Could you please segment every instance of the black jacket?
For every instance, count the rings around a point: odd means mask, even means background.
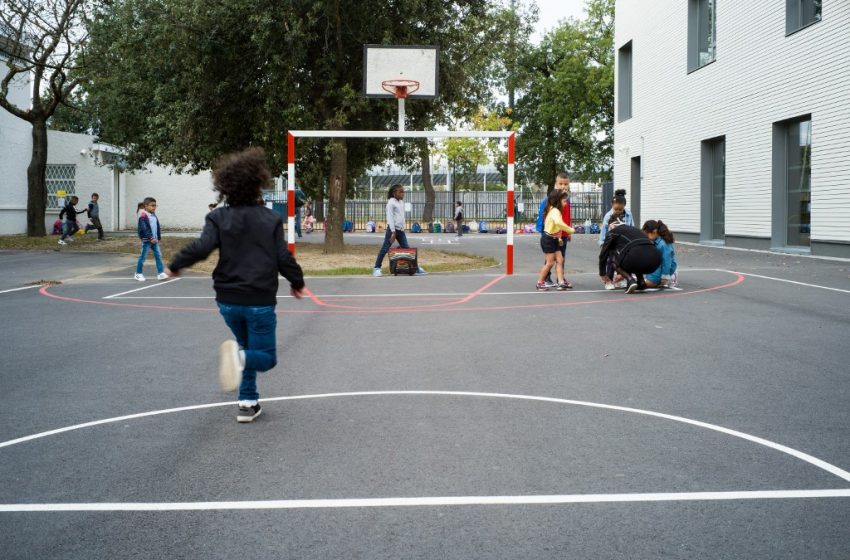
[[[603,277],[606,273],[606,263],[609,256],[615,258],[615,263],[619,263],[622,258],[631,248],[642,245],[654,246],[645,233],[639,229],[635,227],[627,225],[620,225],[613,229],[609,229],[604,242],[601,248],[599,258],[599,275]]]
[[[281,216],[261,205],[218,208],[207,214],[204,228],[199,238],[182,249],[174,258],[169,266],[174,272],[205,259],[215,248],[219,249],[219,261],[213,273],[214,288],[218,302],[239,305],[275,305],[278,288],[278,272],[288,280],[293,288],[300,289],[305,286],[302,270],[286,247],[284,241]]]

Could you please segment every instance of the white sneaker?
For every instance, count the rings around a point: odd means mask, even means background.
[[[60,239],[58,242],[59,245],[65,245],[67,244],[64,240]]]
[[[373,271],[372,275],[375,277],[381,277],[382,275],[381,269],[379,268],[374,268]]]
[[[607,282],[604,284],[605,290],[614,290],[615,288],[615,287],[614,283],[610,282]]]
[[[134,274],[134,279],[138,281],[142,282],[146,280],[143,274],[139,273],[135,273],[137,274]]]
[[[628,284],[627,280],[623,279],[622,279],[615,283],[614,284],[614,288],[619,289],[627,288]]]
[[[240,351],[237,343],[233,340],[227,340],[220,345],[219,352],[219,378],[221,386],[224,390],[229,392],[236,391],[241,383],[244,366],[240,358]]]
[[[168,278],[168,276],[163,272],[164,273],[159,273],[157,276],[157,280],[164,280]]]
[[[427,275],[428,273],[424,268],[420,267],[419,267],[416,274],[419,275]]]

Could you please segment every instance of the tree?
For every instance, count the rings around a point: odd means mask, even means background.
[[[518,101],[516,114],[521,123],[522,140],[518,144],[518,154],[521,165],[518,171],[525,181],[551,186],[557,173],[567,170],[581,180],[603,180],[611,178],[613,153],[613,32],[614,0],[590,0],[587,5],[588,16],[583,22],[568,21],[548,34],[537,48],[527,55],[523,65],[531,72],[523,97]]]
[[[460,36],[457,29],[484,19],[492,0],[413,0],[389,4],[384,0],[293,0],[284,3],[271,0],[233,0],[226,3],[210,3],[203,0],[115,0],[99,15],[92,29],[91,57],[98,62],[87,74],[87,90],[101,122],[104,140],[126,148],[128,163],[137,167],[149,162],[195,171],[207,167],[220,153],[259,143],[266,148],[272,168],[281,173],[286,166],[286,129],[390,129],[396,121],[396,106],[384,100],[367,99],[360,94],[363,43],[398,44],[428,44],[441,37],[435,29],[460,42],[442,45],[441,67],[459,69],[454,60],[487,54],[478,34]],[[348,178],[389,156],[392,143],[383,140],[349,142],[342,140],[298,140],[298,181],[307,178],[328,186],[329,208],[325,252],[343,250],[341,226]],[[410,102],[411,123],[419,117],[437,120],[433,111],[416,108],[421,102]],[[317,170],[324,169],[321,182]]]
[[[3,50],[9,54],[6,60],[6,74],[0,83],[0,106],[13,115],[30,123],[32,127],[32,155],[27,171],[27,235],[32,236],[46,236],[45,217],[47,202],[46,170],[48,141],[47,122],[61,104],[67,102],[79,83],[79,78],[73,77],[83,60],[77,56],[87,41],[85,29],[91,4],[86,0],[0,0],[0,32],[4,43]],[[14,79],[31,77],[34,94],[29,107],[18,107],[9,98],[9,87]]]

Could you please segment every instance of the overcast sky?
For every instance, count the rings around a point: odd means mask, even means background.
[[[535,43],[538,43],[544,34],[554,28],[561,21],[571,17],[578,19],[583,19],[585,0],[536,0],[539,10],[539,19],[536,28],[536,32],[532,38]]]

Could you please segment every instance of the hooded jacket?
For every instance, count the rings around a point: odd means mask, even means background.
[[[180,251],[169,266],[175,272],[204,259],[215,249],[219,249],[219,261],[212,274],[217,301],[222,303],[251,306],[275,305],[278,291],[278,274],[286,278],[294,289],[301,289],[305,285],[301,268],[287,249],[284,240],[281,217],[275,212],[261,205],[249,206],[228,206],[215,209],[207,214],[201,236]]]

